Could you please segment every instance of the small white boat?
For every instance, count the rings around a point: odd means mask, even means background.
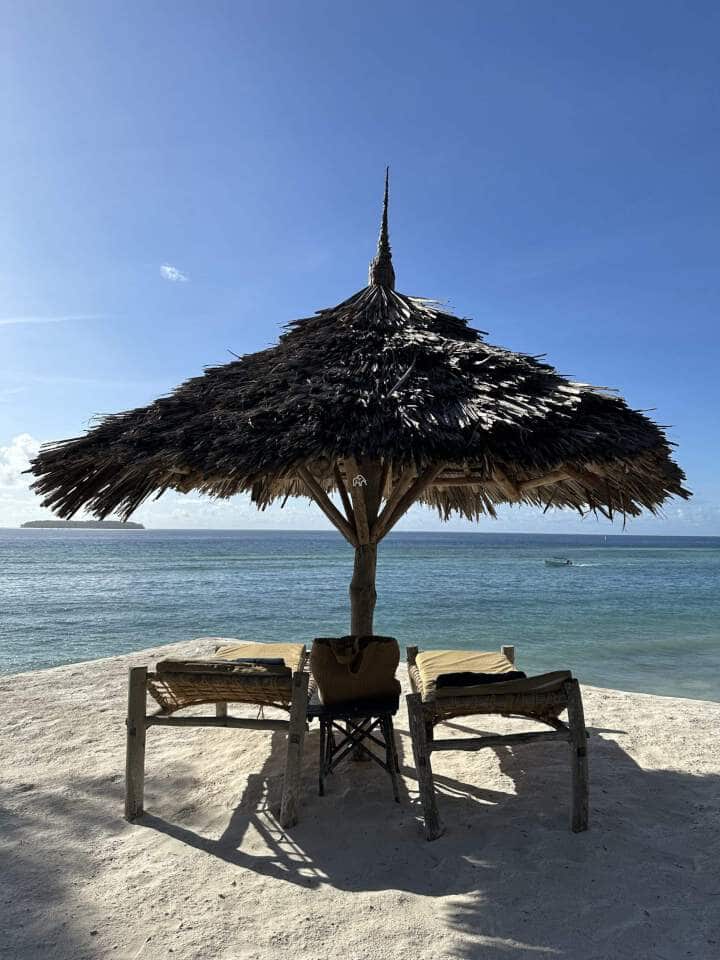
[[[551,558],[546,558],[544,562],[546,565],[555,567],[568,566],[572,565],[572,561],[569,558],[553,557]]]

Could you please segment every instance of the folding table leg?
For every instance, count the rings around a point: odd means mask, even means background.
[[[324,797],[324,780],[325,768],[327,760],[326,754],[327,750],[326,740],[327,736],[325,721],[320,718],[320,743],[319,766],[319,795]]]

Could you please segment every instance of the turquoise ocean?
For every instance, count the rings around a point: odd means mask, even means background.
[[[627,690],[720,701],[720,538],[673,538],[628,536],[552,536],[464,533],[395,533],[380,544],[375,631],[424,648],[454,646],[493,649],[510,642],[517,646],[519,665],[529,673],[570,667],[583,682]],[[0,530],[0,673],[12,673],[108,656],[205,635],[233,636],[245,639],[311,641],[314,636],[342,635],[348,628],[348,585],[352,570],[352,550],[335,532],[25,530]],[[573,566],[553,568],[543,562],[549,556],[569,557]]]

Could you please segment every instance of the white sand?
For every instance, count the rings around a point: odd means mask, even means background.
[[[566,745],[550,744],[434,756],[446,836],[431,844],[419,832],[416,785],[404,711],[396,719],[405,781],[401,805],[393,802],[388,778],[376,765],[346,763],[330,780],[326,798],[317,797],[317,724],[306,739],[304,793],[300,824],[284,836],[275,819],[284,755],[283,735],[228,730],[152,728],[148,733],[146,816],[134,826],[122,820],[125,688],[128,665],[153,662],[160,653],[206,654],[211,647],[193,642],[143,653],[0,679],[2,711],[2,853],[0,909],[0,956],[9,960],[106,958],[259,960],[336,958],[340,960],[551,957],[572,960],[720,958],[720,704],[583,688],[590,730],[591,830],[578,836],[569,832],[569,766]],[[493,719],[460,724],[474,730],[520,728],[520,723]]]

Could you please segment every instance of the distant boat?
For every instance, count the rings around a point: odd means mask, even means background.
[[[571,560],[569,558],[553,557],[551,558],[546,558],[544,562],[546,565],[554,567],[568,566],[573,565]]]

